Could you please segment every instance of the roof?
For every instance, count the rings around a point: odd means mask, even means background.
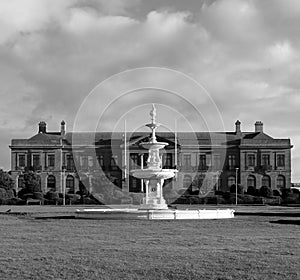
[[[248,145],[279,145],[290,146],[290,139],[275,139],[268,135],[262,132],[244,132],[240,133],[230,132],[177,132],[177,142],[179,145],[190,146],[198,146],[225,145],[229,146]],[[63,138],[59,132],[49,132],[45,133],[39,133],[28,139],[12,139],[12,146],[18,146],[53,145],[57,146],[62,144],[67,145],[81,146],[96,145],[117,145],[121,146],[124,142],[124,133],[120,132],[113,133],[111,132],[68,132]],[[148,140],[151,135],[151,132],[127,132],[126,137],[131,146]],[[172,132],[157,132],[157,137],[158,141],[166,142],[173,146],[175,143],[175,134]]]

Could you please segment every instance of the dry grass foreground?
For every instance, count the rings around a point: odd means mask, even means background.
[[[273,279],[299,279],[299,225],[284,225],[269,223],[277,217],[249,217],[245,216],[227,220],[167,221],[137,221],[54,219],[38,220],[27,217],[18,217],[11,215],[0,215],[1,233],[0,279]]]

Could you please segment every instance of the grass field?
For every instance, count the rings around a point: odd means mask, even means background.
[[[279,219],[275,217],[249,217],[245,216],[227,220],[165,221],[137,221],[54,219],[38,220],[27,217],[18,217],[11,215],[0,215],[1,233],[0,279],[273,279],[299,279],[299,257],[300,253],[299,240],[299,225],[285,225],[269,223]]]

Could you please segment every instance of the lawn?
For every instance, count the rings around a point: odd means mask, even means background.
[[[300,253],[299,240],[299,225],[289,224],[285,225],[269,223],[279,218],[273,217],[240,216],[227,220],[163,221],[135,221],[54,219],[38,220],[27,217],[18,217],[11,215],[0,215],[1,233],[0,279],[273,279],[299,279],[299,257]]]

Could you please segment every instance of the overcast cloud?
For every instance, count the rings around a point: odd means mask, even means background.
[[[275,0],[159,1],[117,0],[111,1],[81,0],[1,0],[0,5],[0,146],[0,165],[9,170],[10,160],[8,144],[12,138],[27,138],[37,132],[37,123],[41,120],[47,121],[49,130],[58,130],[61,119],[65,119],[70,130],[80,105],[89,92],[103,80],[117,73],[131,68],[153,66],[174,69],[189,75],[203,85],[214,100],[222,115],[226,130],[234,130],[235,119],[241,119],[243,131],[253,131],[255,120],[262,120],[265,125],[265,131],[272,136],[282,138],[291,138],[293,145],[293,181],[300,182],[300,135],[299,131],[300,83],[300,39],[299,35],[300,17],[300,2],[296,0]],[[111,92],[103,92],[101,98],[103,105],[112,98]],[[201,95],[187,94],[190,101],[199,104]]]

